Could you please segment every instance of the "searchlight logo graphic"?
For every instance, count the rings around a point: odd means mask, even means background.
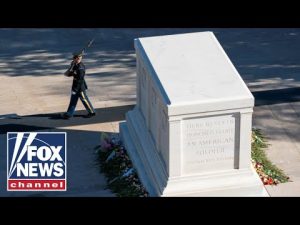
[[[7,191],[66,191],[66,133],[60,132],[7,132]]]

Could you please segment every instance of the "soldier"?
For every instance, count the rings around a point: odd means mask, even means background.
[[[96,115],[95,111],[86,93],[86,91],[88,88],[84,78],[85,74],[85,67],[83,63],[81,62],[82,58],[82,53],[74,53],[73,56],[73,60],[71,63],[70,67],[64,74],[64,75],[69,77],[73,76],[73,80],[71,97],[69,106],[67,112],[62,115],[63,119],[68,119],[73,116],[78,100],[79,97],[88,112],[88,114],[84,117],[89,118]]]

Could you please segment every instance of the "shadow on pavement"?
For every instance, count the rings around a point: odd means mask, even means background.
[[[59,127],[64,127],[90,124],[111,122],[125,120],[125,113],[133,109],[134,105],[127,105],[125,106],[121,106],[95,109],[96,113],[96,116],[89,118],[85,118],[86,112],[85,110],[76,111],[75,116],[67,120],[61,118],[61,113],[38,114],[25,116],[19,116],[17,121],[13,118],[0,119],[0,134],[3,134],[7,132],[20,132],[24,131],[25,132],[38,130],[51,129]]]
[[[11,124],[0,125],[0,135],[2,134],[6,134],[8,132],[30,132],[39,130],[52,129],[49,127],[36,126],[21,124],[17,124],[9,123]]]
[[[276,104],[286,103],[293,102],[300,102],[300,88],[287,88],[283,89],[273,90],[262,91],[252,92],[255,98],[255,106],[271,105]]]

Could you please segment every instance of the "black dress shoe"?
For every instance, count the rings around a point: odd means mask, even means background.
[[[89,114],[85,115],[85,118],[90,118],[96,115],[96,113],[87,113]]]
[[[69,119],[71,116],[66,113],[64,113],[60,116],[64,119]]]

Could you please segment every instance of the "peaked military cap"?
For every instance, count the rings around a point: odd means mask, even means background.
[[[83,55],[83,53],[81,52],[76,52],[74,53],[73,54],[73,58],[82,57]]]

